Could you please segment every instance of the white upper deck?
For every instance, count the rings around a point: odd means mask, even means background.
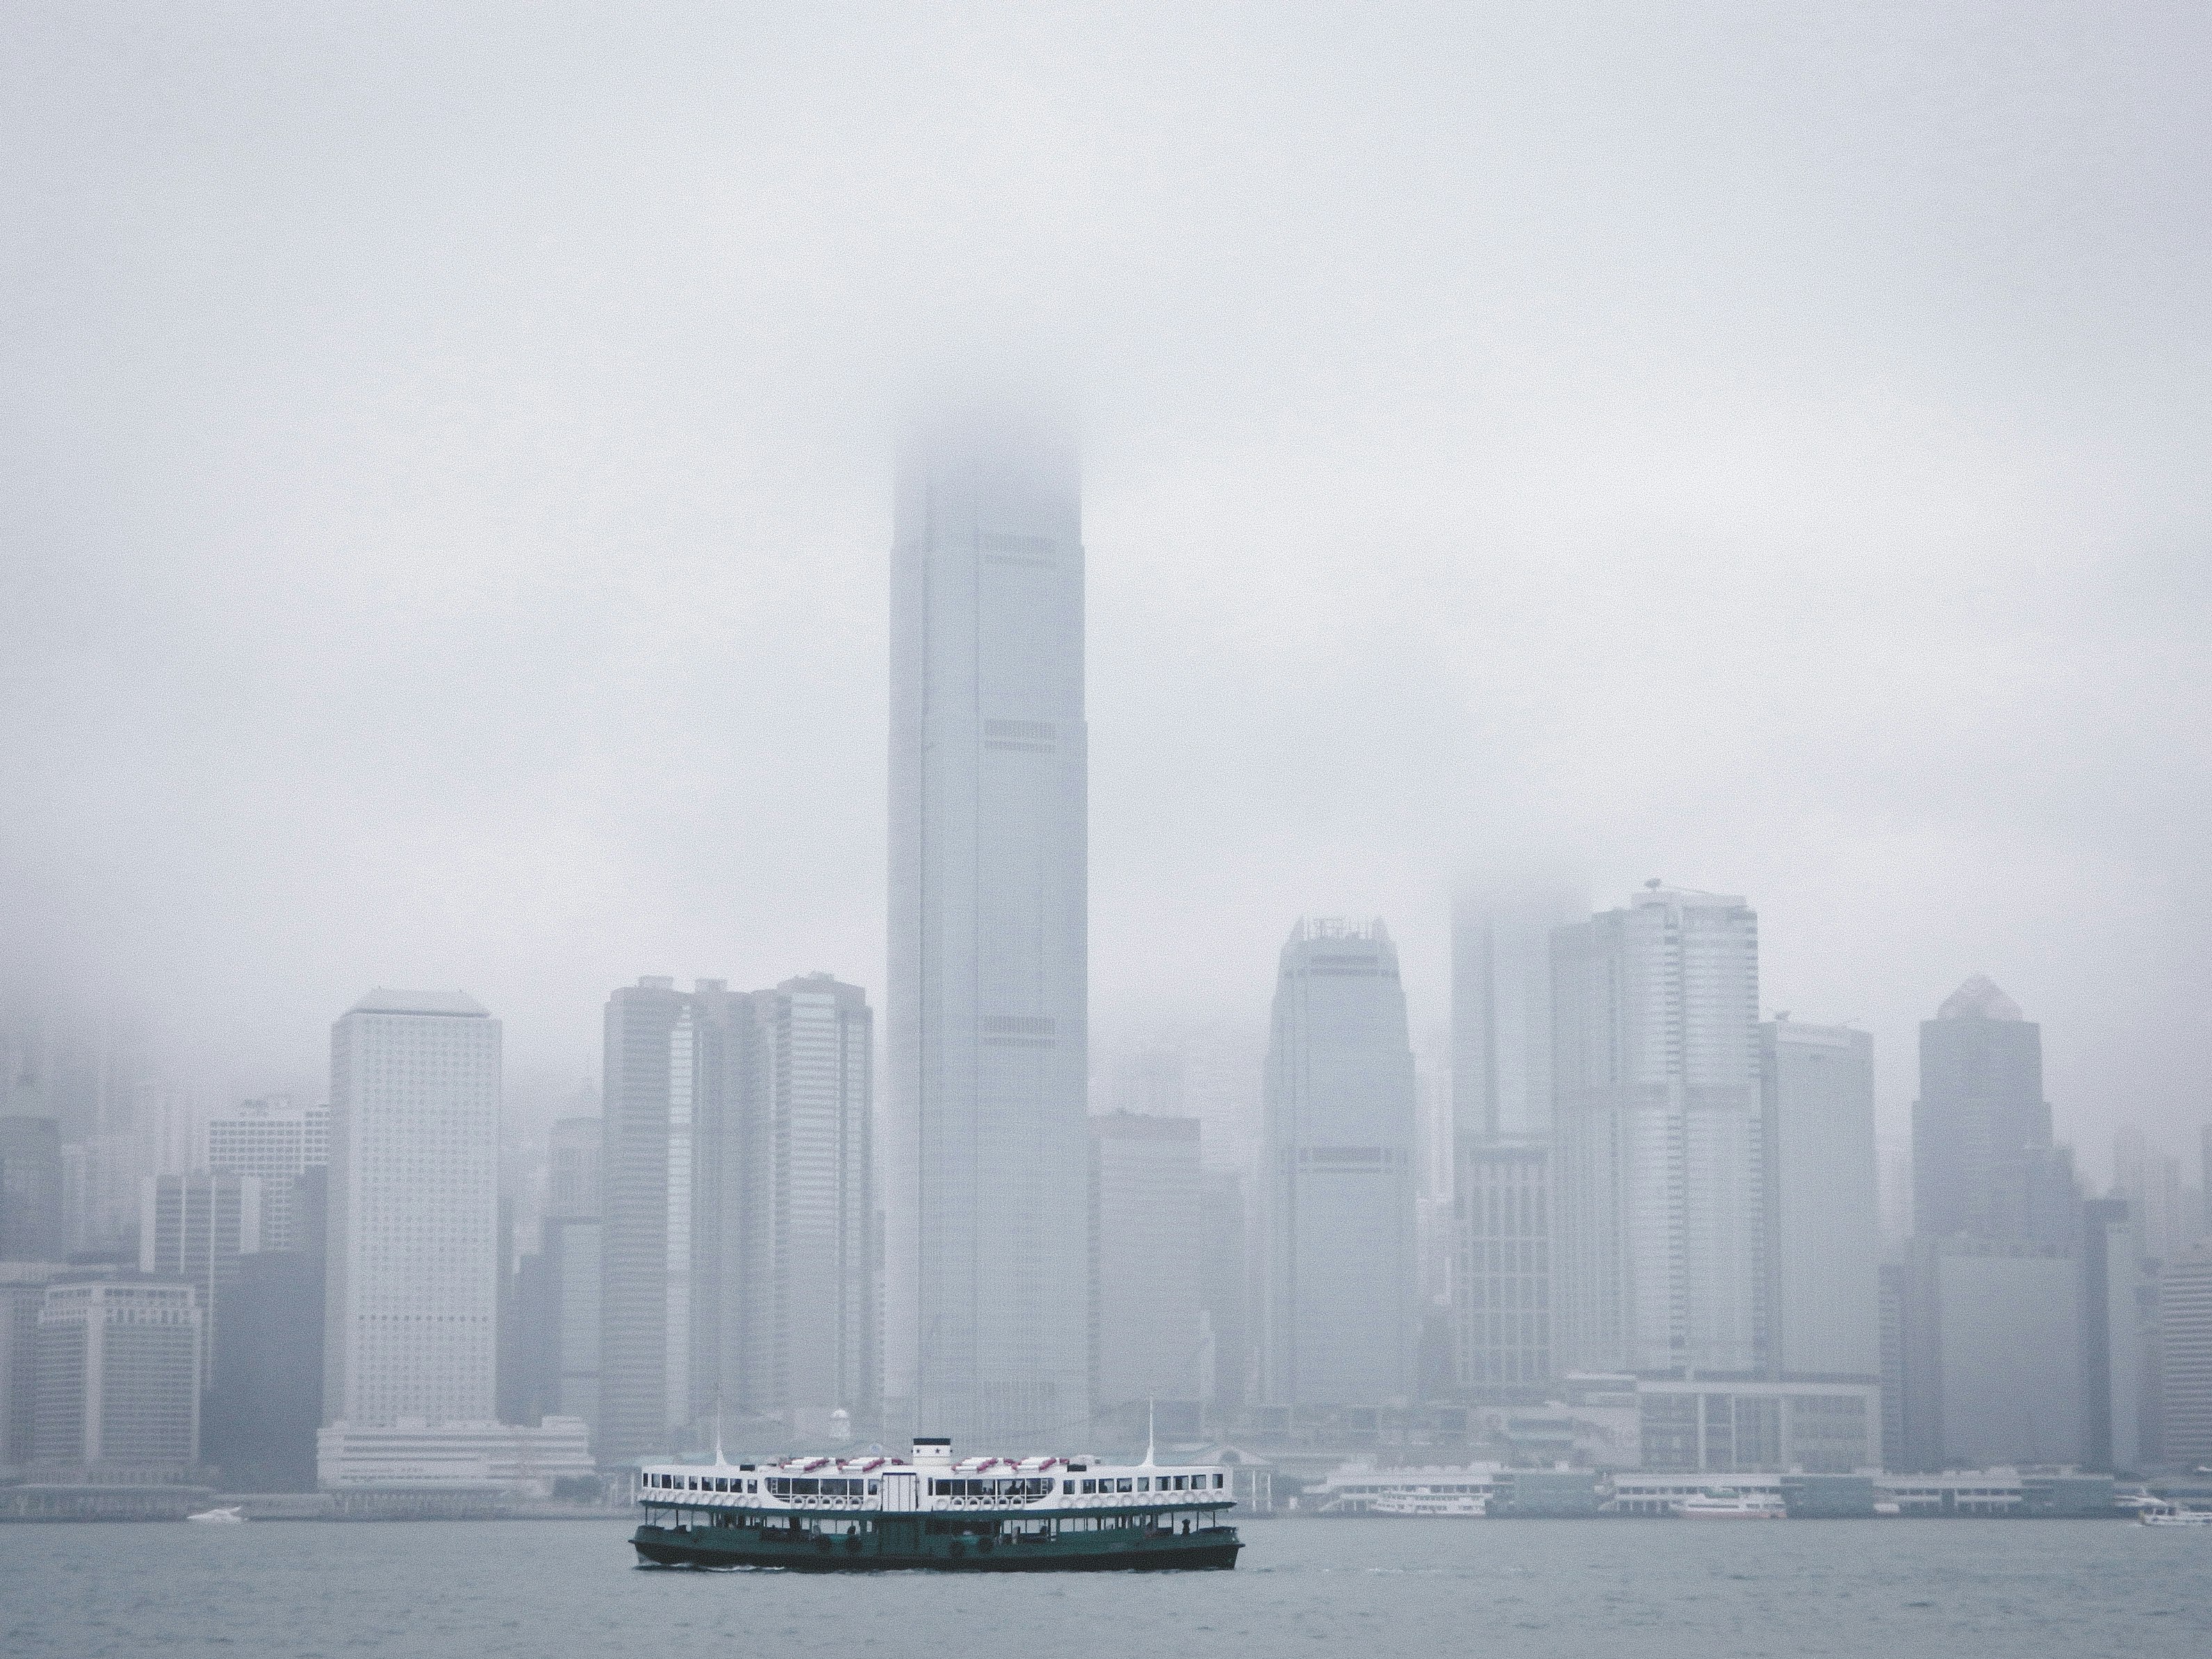
[[[1101,1510],[1222,1508],[1235,1502],[1226,1469],[1219,1465],[1171,1463],[1114,1464],[1087,1456],[979,1457],[955,1461],[948,1441],[917,1438],[909,1459],[878,1455],[854,1458],[799,1457],[769,1463],[648,1463],[640,1469],[637,1500],[647,1505],[778,1510],[921,1512],[978,1510],[1064,1513]]]

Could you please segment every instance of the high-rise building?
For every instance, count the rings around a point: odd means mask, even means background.
[[[1548,1136],[1553,1117],[1553,1054],[1551,935],[1557,927],[1578,923],[1589,913],[1570,894],[1531,889],[1463,892],[1454,903],[1452,929],[1452,1100],[1458,1136]]]
[[[1352,928],[1334,919],[1299,922],[1281,951],[1265,1083],[1267,1276],[1262,1393],[1268,1404],[1381,1405],[1411,1394],[1419,1306],[1413,1248],[1416,1132],[1414,1068],[1396,950],[1382,922]]]
[[[325,1255],[318,1249],[265,1250],[240,1258],[235,1281],[225,1293],[220,1316],[222,1334],[203,1416],[204,1455],[222,1469],[225,1486],[240,1491],[311,1491],[317,1486],[316,1440],[322,1419]]]
[[[720,980],[701,980],[686,994],[667,976],[648,976],[612,993],[606,1007],[603,1128],[599,1455],[616,1461],[686,1448],[725,1399],[724,1343],[738,1331],[734,1297],[742,1239],[738,1226],[743,1170],[740,1108],[751,1086],[756,1029],[751,1000]],[[736,1409],[734,1378],[726,1404]]]
[[[1553,1281],[1556,1361],[1563,1369],[1662,1375],[1754,1374],[1765,1366],[1765,1261],[1756,916],[1741,898],[1665,889],[1654,884],[1624,907],[1553,933],[1553,1018],[1555,1034],[1553,1194],[1559,1246]]]
[[[1878,1381],[1881,1369],[1880,1274],[1881,1240],[1871,1036],[1863,1031],[1794,1022],[1784,1017],[1759,1026],[1764,1119],[1761,1158],[1766,1193],[1768,1367],[1778,1376],[1810,1380]]]
[[[1902,1395],[1903,1468],[1920,1471],[2083,1462],[2088,1444],[2083,1345],[2083,1285],[2080,1261],[2066,1249],[2028,1241],[1995,1241],[1955,1237],[1914,1239],[1905,1275]]]
[[[140,1218],[142,1182],[146,1172],[160,1166],[144,1140],[132,1135],[111,1135],[80,1143],[64,1143],[63,1149],[63,1209],[66,1252],[71,1256],[126,1259],[136,1255],[136,1232]]]
[[[1452,933],[1452,1043],[1453,1158],[1450,1297],[1453,1382],[1474,1395],[1508,1397],[1540,1387],[1554,1375],[1553,1310],[1554,1253],[1552,1160],[1553,1038],[1551,934],[1588,912],[1567,896],[1531,890],[1462,893],[1454,905]]]
[[[2031,1237],[2052,1142],[2051,1109],[2044,1097],[2039,1025],[2023,1020],[2019,1006],[1984,976],[1976,975],[1961,985],[1920,1028],[1920,1097],[1913,1109],[1915,1231],[1919,1237],[2014,1240]]]
[[[1218,1407],[1236,1408],[1248,1403],[1255,1357],[1252,1339],[1251,1255],[1244,1180],[1236,1170],[1201,1170],[1201,1221],[1204,1231],[1201,1290],[1207,1342],[1200,1396]]]
[[[1479,1135],[1460,1139],[1455,1200],[1459,1260],[1453,1277],[1455,1382],[1460,1389],[1483,1396],[1540,1388],[1554,1376],[1552,1308],[1553,1239],[1547,1139],[1534,1136]]]
[[[548,1178],[544,1212],[547,1218],[598,1218],[601,1212],[600,1170],[603,1134],[602,1119],[592,1116],[564,1118],[553,1124],[548,1140]]]
[[[2114,1142],[2114,1192],[2126,1202],[2136,1221],[2135,1237],[2144,1258],[2161,1261],[2179,1257],[2194,1242],[2195,1228],[2185,1206],[2180,1160],[2149,1144],[2139,1127],[2130,1125],[2117,1132]]]
[[[184,1281],[194,1285],[201,1314],[204,1382],[211,1381],[231,1291],[238,1280],[241,1258],[262,1249],[263,1182],[251,1176],[206,1171],[195,1174],[148,1176],[143,1180],[138,1267],[145,1274]]]
[[[2161,1453],[2166,1462],[2187,1469],[2212,1462],[2212,1249],[2200,1248],[2160,1266],[2159,1298],[2161,1329],[2159,1351]]]
[[[848,1422],[876,1419],[880,1395],[872,1133],[872,1016],[861,989],[814,974],[757,993],[732,993],[722,980],[702,980],[690,994],[658,977],[616,991],[608,1006],[602,1217],[597,1231],[563,1229],[564,1265],[539,1261],[540,1294],[579,1310],[580,1253],[596,1249],[601,1262],[599,1358],[589,1364],[578,1331],[559,1339],[561,1361],[580,1396],[562,1411],[595,1421],[602,1457],[632,1457],[696,1439],[718,1409],[775,1418],[803,1437],[820,1437],[840,1411]],[[590,1406],[580,1397],[586,1374],[595,1378]]]
[[[38,1317],[38,1379],[33,1461],[52,1478],[97,1474],[112,1480],[174,1478],[198,1465],[202,1314],[191,1285],[165,1282],[95,1280],[70,1278],[47,1286]]]
[[[1095,1261],[1091,1341],[1094,1408],[1100,1415],[1123,1414],[1145,1400],[1198,1401],[1205,1356],[1205,1235],[1199,1122],[1196,1119],[1115,1113],[1092,1118],[1091,1224]]]
[[[1908,1265],[1902,1261],[1884,1261],[1880,1269],[1881,1391],[1881,1463],[1885,1469],[1902,1470],[1907,1468],[1905,1401],[1907,1364],[1905,1330],[1911,1279]]]
[[[373,990],[333,1025],[323,1410],[326,1423],[389,1426],[403,1417],[431,1422],[490,1420],[495,1402],[495,1321],[499,1297],[498,1129],[501,1089],[501,1026],[479,1003],[462,994]]]
[[[2083,1463],[2094,1470],[2134,1473],[2143,1465],[2140,1417],[2145,1344],[2138,1312],[2143,1267],[2128,1206],[2124,1200],[2100,1200],[2084,1205],[2083,1289],[2084,1431]]]
[[[1087,743],[1084,696],[1084,569],[1078,464],[1073,447],[1051,433],[1005,421],[951,420],[921,433],[900,469],[892,562],[888,1084],[884,1133],[887,1392],[892,1426],[946,1434],[964,1443],[1079,1443],[1088,1419],[1087,1319]]]
[[[734,1348],[723,1361],[723,1373],[743,1410],[781,1421],[802,1439],[819,1439],[842,1410],[848,1422],[874,1422],[880,1412],[872,1127],[873,1018],[862,990],[823,973],[788,980],[751,996],[753,1066],[738,1111],[732,1294]]]
[[[57,1119],[0,1115],[0,1261],[49,1261],[61,1260],[66,1252],[61,1127]]]
[[[70,1271],[60,1262],[0,1262],[0,1469],[15,1470],[28,1463],[33,1456],[37,1402],[38,1320],[47,1285]]]
[[[297,1108],[288,1097],[245,1101],[234,1113],[210,1119],[206,1127],[206,1169],[256,1177],[261,1182],[260,1248],[270,1251],[321,1250],[321,1243],[303,1238],[294,1207],[296,1178],[309,1167],[326,1167],[329,1161],[329,1107]]]

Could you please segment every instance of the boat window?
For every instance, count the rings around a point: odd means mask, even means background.
[[[792,1496],[818,1496],[823,1483],[817,1479],[801,1478],[793,1480],[791,1483]]]
[[[1130,1492],[1133,1490],[1133,1481],[1131,1478],[1124,1477],[1119,1478],[1116,1484],[1118,1492]]]
[[[1084,1494],[1096,1494],[1097,1482],[1093,1480],[1086,1479],[1081,1482],[1081,1490]]]
[[[866,1484],[867,1494],[872,1496],[879,1494],[879,1481],[876,1480],[868,1480]]]
[[[1138,1477],[1136,1490],[1141,1492],[1149,1492],[1151,1488],[1151,1480],[1149,1477]]]
[[[1212,1484],[1214,1489],[1222,1489],[1224,1485],[1224,1475],[1220,1473],[1217,1473],[1212,1475]],[[1474,1490],[1471,1488],[1463,1488],[1462,1490]]]
[[[1076,1491],[1076,1484],[1073,1480],[1063,1481],[1062,1486],[1063,1495],[1073,1495]]]

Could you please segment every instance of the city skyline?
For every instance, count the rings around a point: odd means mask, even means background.
[[[2166,1037],[2212,1000],[2212,865],[2184,827],[2207,816],[2199,445],[2201,108],[2162,77],[2200,42],[2179,12],[2116,24],[2095,46],[2041,11],[1912,33],[1925,73],[1899,74],[1897,37],[1873,14],[1577,30],[1544,13],[1436,52],[1371,19],[1334,55],[1237,49],[1238,27],[1102,42],[1056,22],[951,45],[830,29],[638,48],[598,106],[548,114],[489,51],[452,68],[486,117],[426,169],[422,126],[387,94],[442,60],[441,36],[392,56],[337,18],[252,45],[186,11],[147,24],[149,55],[112,61],[90,17],[25,39],[19,97],[13,223],[115,283],[31,283],[9,342],[23,385],[64,389],[8,438],[21,477],[8,544],[22,624],[0,761],[18,817],[0,875],[0,985],[143,992],[189,1085],[225,1099],[313,1091],[324,1024],[365,982],[467,985],[504,1012],[515,1081],[562,1091],[596,1068],[590,1018],[606,988],[653,971],[761,985],[803,965],[883,988],[885,560],[897,417],[942,366],[995,354],[1064,393],[1084,428],[1093,614],[1093,1015],[1098,1025],[1238,1017],[1289,913],[1393,917],[1419,1033],[1443,1018],[1447,888],[1540,863],[1607,894],[1650,878],[1760,895],[1774,1004],[1856,1021],[1901,1055],[1924,1008],[1971,973],[1988,973],[2051,1025],[2049,1098],[2092,1166],[2124,1122],[2177,1145],[2202,1093]],[[611,73],[548,32],[514,46],[557,81]],[[206,191],[202,213],[149,217],[143,184],[180,168]],[[774,211],[698,216],[687,183],[736,203],[775,182]],[[283,94],[293,78],[337,86],[359,124]],[[964,73],[1010,92],[988,121],[953,90]],[[380,185],[341,208],[315,158]],[[1876,1079],[1886,1124],[1910,1102],[1893,1066]],[[1163,912],[1201,943],[1158,961]]]

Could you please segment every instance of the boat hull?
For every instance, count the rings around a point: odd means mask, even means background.
[[[1213,1528],[1187,1534],[1142,1534],[1123,1540],[1109,1534],[1017,1542],[927,1534],[920,1524],[891,1521],[867,1532],[830,1540],[777,1528],[679,1528],[640,1526],[631,1540],[641,1566],[702,1568],[770,1568],[811,1572],[927,1571],[974,1572],[1219,1571],[1233,1569],[1242,1544],[1233,1528]]]

